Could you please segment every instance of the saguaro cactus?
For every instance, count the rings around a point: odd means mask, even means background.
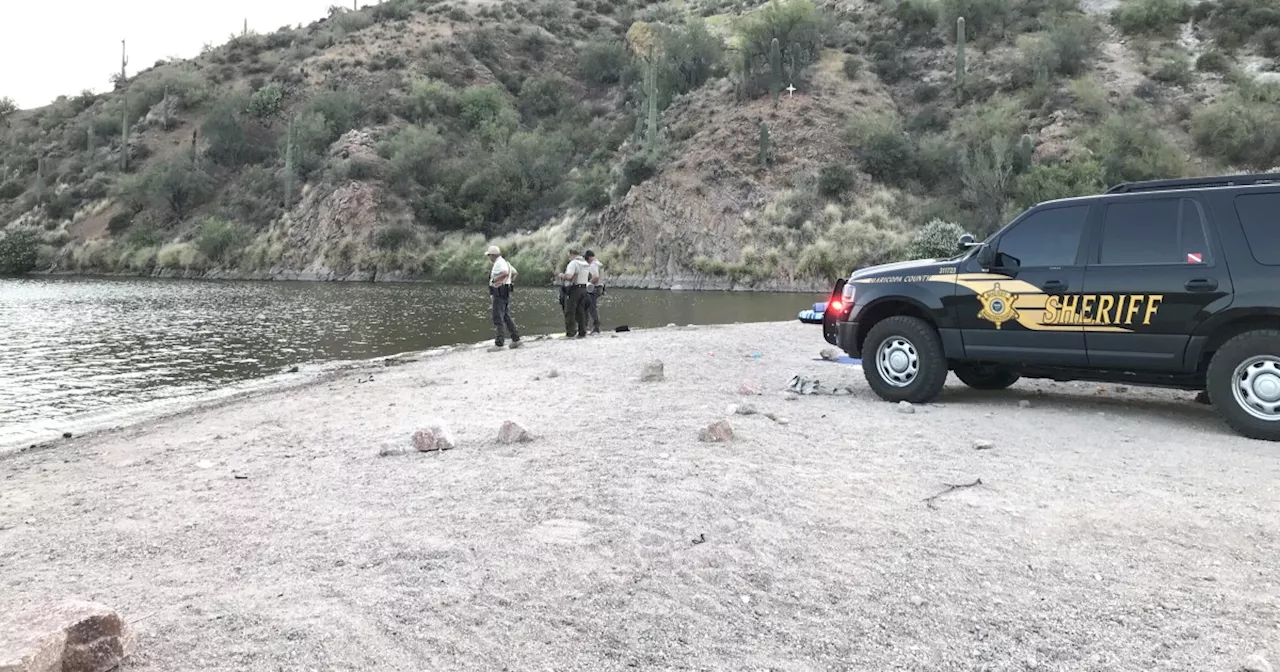
[[[122,117],[121,121],[122,131],[120,170],[123,172],[127,171],[129,154],[129,112],[126,68],[128,63],[125,40],[122,40],[122,61],[120,77],[120,84],[122,88]]]
[[[295,141],[294,128],[294,120],[291,116],[288,126],[286,140],[285,169],[284,181],[285,201],[285,205],[287,211],[292,209],[292,201],[294,193],[295,164],[295,152],[294,145]]]
[[[1035,140],[1030,134],[1023,134],[1015,148],[1015,168],[1020,171],[1026,169],[1031,166],[1035,145]]]
[[[96,150],[96,135],[92,126],[86,127],[86,145],[87,151],[91,154]]]
[[[771,93],[775,107],[780,99],[782,69],[780,44],[777,38],[773,38],[770,45]]]
[[[965,83],[965,71],[966,67],[965,56],[965,18],[959,17],[956,22],[956,82],[957,100],[963,102]]]
[[[658,93],[659,89],[658,82],[655,51],[652,44],[648,51],[645,88],[647,112],[646,141],[651,144],[656,142],[658,131]]]
[[[37,157],[36,185],[36,195],[38,203],[43,204],[45,200],[46,184],[44,174],[44,157]]]
[[[772,143],[769,129],[766,123],[761,122],[760,125],[758,162],[762,168],[768,168],[772,160]]]

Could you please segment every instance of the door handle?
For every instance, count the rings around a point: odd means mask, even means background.
[[[1068,288],[1068,284],[1065,282],[1057,280],[1051,280],[1046,282],[1042,285],[1042,289],[1046,292],[1063,292]]]
[[[1218,289],[1218,284],[1216,280],[1211,278],[1196,278],[1186,282],[1184,286],[1188,291],[1212,291]]]

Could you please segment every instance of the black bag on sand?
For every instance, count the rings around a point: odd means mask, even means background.
[[[629,326],[627,325],[622,325],[615,328],[615,332],[629,332],[630,330]]]

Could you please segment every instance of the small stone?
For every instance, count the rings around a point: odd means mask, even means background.
[[[738,394],[744,396],[758,396],[762,394],[762,392],[759,387],[748,383],[742,383],[738,390]]]
[[[1129,387],[1121,385],[1115,387],[1115,392],[1121,394],[1128,393],[1130,389]]]
[[[103,605],[89,602],[70,601],[35,608],[25,611],[0,614],[0,670],[19,672],[43,672],[47,670],[66,672],[104,672],[119,668],[134,651],[134,636],[127,623],[114,611]]]
[[[197,461],[196,466],[200,469],[208,469],[214,467],[214,462],[207,460],[202,460],[198,462]]]
[[[824,360],[834,362],[839,360],[840,356],[836,350],[831,348],[825,348],[820,353],[820,357]]]
[[[1019,401],[1018,404],[1019,408],[1026,409],[1031,407],[1032,405],[1030,401],[1025,399]]]
[[[726,420],[720,420],[700,430],[698,437],[701,442],[714,442],[718,443],[731,441],[734,437],[734,433],[732,428]]]
[[[287,371],[287,373],[298,373],[299,371],[299,367],[295,365],[295,366],[290,367]]]
[[[547,374],[547,378],[553,379],[559,377],[560,373],[555,369],[551,369]]]
[[[668,323],[667,328],[675,328],[678,326],[674,323]]]
[[[427,425],[415,431],[412,436],[412,444],[415,449],[421,452],[443,451],[452,449],[456,447],[456,442],[451,432],[444,426],[438,423]]]
[[[529,430],[519,423],[511,420],[507,420],[502,425],[498,434],[498,441],[505,444],[524,443],[532,441],[535,438]]]
[[[924,606],[925,602],[924,598],[918,595],[914,595],[910,597],[910,601],[913,606],[918,608]]]
[[[906,414],[915,414],[915,407],[908,401],[903,400],[899,402],[898,407],[898,412]]]
[[[24,520],[24,524],[29,525],[35,525],[38,521],[34,518],[29,518]]]
[[[726,415],[733,415],[737,414],[739,406],[735,404],[730,404],[726,406]]]
[[[753,406],[749,404],[744,404],[740,405],[735,405],[734,410],[735,414],[746,416],[758,414],[758,410]]]
[[[786,401],[798,401],[798,397],[792,394],[788,394],[784,397]]]
[[[740,598],[743,603],[744,604],[748,604],[750,601],[750,597],[747,595],[742,595]]]
[[[664,380],[664,368],[663,363],[659,360],[652,360],[644,365],[641,372],[640,377],[641,382],[656,382]]]
[[[988,440],[975,440],[973,443],[973,448],[976,450],[990,450],[995,448],[995,444]]]
[[[1256,652],[1244,660],[1239,669],[1239,672],[1273,672],[1273,668],[1263,652]]]
[[[64,439],[70,439],[73,437],[73,433],[69,431],[63,433],[63,435],[62,435]]]

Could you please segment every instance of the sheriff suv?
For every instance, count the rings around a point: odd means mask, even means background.
[[[864,375],[877,396],[890,401],[928,402],[939,394],[950,370],[969,387],[985,390],[1005,389],[1022,377],[1119,383],[1204,391],[1221,419],[1243,436],[1280,441],[1280,173],[1125,183],[1095,196],[1048,201],[1031,207],[981,244],[964,235],[959,242],[961,253],[953,258],[904,262],[862,269],[837,282],[823,318],[824,339],[863,361]]]

